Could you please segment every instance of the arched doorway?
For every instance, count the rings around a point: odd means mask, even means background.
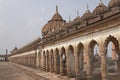
[[[107,69],[108,79],[115,80],[116,80],[120,79],[119,74],[120,74],[120,70],[119,65],[120,65],[120,61],[119,58],[120,60],[119,51],[119,45],[118,41],[115,37],[110,35],[105,41],[104,46],[104,48],[106,52],[105,51],[106,55]]]
[[[53,72],[54,72],[54,59],[53,50],[51,50],[50,55],[50,62],[51,66],[50,69],[51,67],[50,71]]]
[[[77,52],[78,62],[78,66],[79,74],[78,72],[79,78],[79,79],[83,80],[81,79],[86,79],[86,71],[87,67],[86,63],[84,59],[85,58],[84,55],[84,47],[82,43],[79,43],[77,47]]]
[[[66,52],[64,47],[62,47],[61,52],[61,56],[60,57],[61,61],[61,65],[60,65],[62,70],[61,71],[61,75],[66,76],[67,74],[66,61],[67,63],[66,56]]]
[[[56,74],[59,74],[60,72],[60,57],[58,48],[56,48],[55,52],[56,64]]]
[[[92,40],[89,44],[89,53],[91,66],[91,71],[92,75],[91,73],[92,77],[92,80],[101,80],[102,79],[101,72],[101,56],[99,51],[99,47],[98,43],[94,40]]]
[[[70,69],[68,76],[71,77],[75,77],[75,63],[74,50],[73,46],[70,45],[68,48],[68,56],[69,60],[68,58],[69,62],[68,64]]]

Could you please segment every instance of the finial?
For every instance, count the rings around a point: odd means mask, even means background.
[[[87,2],[87,10],[89,10],[89,7]]]
[[[100,0],[100,3],[102,3],[102,0]]]
[[[87,9],[86,13],[87,13],[91,12],[89,10],[88,2],[87,5]]]
[[[98,4],[102,5],[103,4],[102,0],[100,0],[100,3]]]
[[[58,12],[58,5],[56,5],[56,12]]]
[[[71,16],[69,14],[69,22],[71,22]]]
[[[79,11],[77,9],[77,18],[79,15]]]

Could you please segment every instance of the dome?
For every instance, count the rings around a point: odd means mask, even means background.
[[[63,26],[65,22],[65,19],[64,21],[62,17],[58,12],[58,7],[56,5],[56,12],[53,16],[51,20],[49,21],[48,22],[42,29],[42,34],[45,35],[56,30],[57,30]]]
[[[80,16],[77,16],[73,21],[74,24],[80,24],[81,20]]]
[[[94,9],[93,14],[95,16],[105,13],[108,9],[107,6],[106,6],[101,2],[102,3],[98,3],[100,4]]]
[[[53,16],[51,20],[55,21],[56,20],[62,21],[63,19],[59,13],[57,11]]]
[[[111,0],[109,3],[109,8],[111,8],[115,7],[120,6],[120,0]]]
[[[87,10],[83,15],[82,17],[82,21],[86,21],[91,19],[93,16],[93,14],[89,11],[91,10]]]

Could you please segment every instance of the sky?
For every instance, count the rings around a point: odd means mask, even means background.
[[[87,8],[87,3],[89,6],[89,8],[92,12],[98,4],[99,4],[100,0],[0,0],[0,54],[4,54],[7,48],[9,52],[16,46],[19,48],[33,41],[39,37],[41,37],[41,30],[44,25],[49,21],[55,12],[56,5],[58,5],[59,11],[59,12],[63,18],[64,19],[67,21],[68,21],[70,15],[72,20],[77,16],[77,10],[79,11],[79,15],[82,16],[84,12],[85,12]],[[110,0],[102,0],[105,5],[107,6]]]

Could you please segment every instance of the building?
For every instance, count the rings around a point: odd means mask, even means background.
[[[12,52],[12,55],[9,57],[10,61],[17,63],[35,67],[39,68],[47,72],[58,74],[62,76],[66,76],[70,78],[73,78],[77,80],[119,80],[120,78],[120,35],[119,37],[120,31],[120,0],[111,0],[108,6],[105,6],[103,2],[101,1],[97,7],[95,8],[93,12],[91,12],[88,8],[81,18],[79,15],[72,21],[66,22],[59,13],[57,5],[56,8],[56,12],[53,16],[43,28],[41,32],[42,32],[42,38],[40,38],[29,44],[23,47]],[[109,57],[108,48],[109,43],[113,44],[112,45],[112,52],[111,57]],[[100,48],[99,49],[100,54],[94,54],[94,48],[96,45]]]

